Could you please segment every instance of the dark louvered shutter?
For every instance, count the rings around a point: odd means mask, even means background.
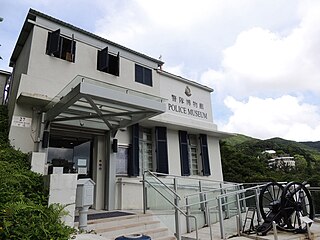
[[[202,163],[203,173],[204,176],[209,176],[211,175],[210,168],[209,157],[208,152],[207,139],[207,135],[203,134],[200,134],[200,138],[201,154]]]
[[[59,53],[60,45],[60,29],[59,29],[55,31],[50,34],[48,46],[47,53],[50,55],[54,54]]]
[[[167,140],[167,131],[166,127],[157,127],[155,128],[156,144],[156,155],[157,169],[156,171],[160,173],[169,174],[168,165],[168,159]]]
[[[103,49],[98,51],[97,68],[100,71],[104,71],[106,72],[108,68],[109,61],[108,52],[108,47],[107,47]]]
[[[120,55],[118,51],[117,58],[117,63],[116,74],[114,75],[119,76],[120,70]]]
[[[130,150],[130,155],[128,163],[128,175],[131,176],[139,176],[139,124],[134,124],[136,125],[132,125],[132,142]]]
[[[185,131],[179,131],[179,139],[180,153],[181,171],[181,175],[184,176],[189,176],[190,174],[189,160],[188,153],[188,143],[187,132]]]

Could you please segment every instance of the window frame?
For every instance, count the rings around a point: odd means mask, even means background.
[[[198,136],[195,134],[188,134],[188,147],[189,159],[190,175],[194,175],[197,176],[201,175],[201,167],[199,143]],[[192,150],[195,150],[195,153],[193,153]],[[193,156],[195,154],[195,159]],[[195,165],[196,167],[193,166]]]
[[[139,128],[139,156],[140,162],[139,160],[140,175],[143,175],[143,172],[147,170],[154,171],[155,167],[154,154],[154,135],[153,130],[154,129],[141,126]],[[143,155],[142,152],[145,148],[146,147],[147,149],[147,154],[149,153],[146,160],[144,153]],[[145,133],[147,138],[145,139],[144,140]],[[141,136],[142,133],[142,138]],[[149,135],[149,140],[148,138]]]
[[[129,175],[128,170],[129,158],[130,150],[129,145],[121,144],[119,144],[118,147],[118,152],[116,154],[116,162],[117,160],[116,167],[116,176],[127,176]],[[121,155],[122,153],[120,149],[122,149],[126,151],[126,159],[122,158],[119,157],[120,153]],[[119,169],[121,169],[124,168],[125,170],[125,172],[118,172]],[[124,165],[124,167],[120,164],[123,163]]]
[[[136,63],[135,64],[135,82],[136,82],[152,87],[153,85],[152,69],[150,68],[145,67]]]
[[[47,42],[46,49],[46,53],[47,55],[71,62],[75,63],[76,44],[76,40],[75,42],[74,37],[73,33],[71,39],[67,37],[63,36],[61,36],[60,29],[56,29],[58,30],[52,32],[48,32]],[[69,49],[70,51],[67,50]]]
[[[106,48],[97,51],[97,70],[103,72],[116,76],[119,76],[120,70],[120,54],[118,51],[117,55],[110,54],[108,50],[108,47],[104,47]]]

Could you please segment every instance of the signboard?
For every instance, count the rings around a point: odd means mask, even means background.
[[[78,174],[85,174],[86,176],[87,172],[87,167],[78,167]]]
[[[31,127],[32,118],[17,116],[13,116],[12,125],[12,126],[21,127],[27,128]]]
[[[82,167],[86,167],[87,165],[87,159],[78,159],[77,165]]]
[[[192,94],[191,89],[187,86],[185,90],[185,95],[179,96],[172,94],[171,95],[171,99],[168,103],[168,110],[174,112],[186,115],[191,116],[202,119],[208,119],[208,114],[205,108],[205,107],[204,103],[193,98]]]

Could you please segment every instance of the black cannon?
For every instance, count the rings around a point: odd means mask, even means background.
[[[314,210],[311,195],[306,187],[306,183],[291,182],[284,186],[275,182],[270,182],[262,188],[259,197],[259,207],[261,215],[264,221],[262,225],[258,226],[256,230],[258,235],[266,235],[269,230],[272,229],[272,223],[275,222],[278,228],[286,231],[290,231],[298,233],[303,233],[307,231],[307,227],[300,218],[303,217],[307,217],[312,220],[314,217]]]

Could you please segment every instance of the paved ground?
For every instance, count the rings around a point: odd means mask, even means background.
[[[235,236],[236,230],[235,217],[224,221],[224,229],[226,234],[226,238],[234,240],[246,240],[251,239],[272,240],[276,240],[274,235],[272,230],[265,236],[257,236],[256,234],[252,234],[247,236]],[[219,222],[212,225],[211,230],[213,234],[213,239],[210,238],[210,227],[203,228],[198,231],[199,237],[200,240],[216,240],[221,239],[220,230],[220,226]],[[283,231],[277,230],[278,240],[298,240],[308,239],[306,234],[296,234]],[[81,240],[111,240],[106,238],[102,237],[97,234],[80,234],[73,237],[72,239]],[[320,240],[320,220],[315,220],[310,229],[312,234],[312,238],[310,239],[315,239]],[[183,237],[185,240],[194,239],[196,238],[196,234],[197,233],[193,232],[188,234],[184,234]]]
[[[257,236],[256,234],[252,234],[247,236],[243,236],[227,235],[227,239],[238,240],[258,239],[265,240],[274,240],[275,238],[273,231],[271,231],[266,235],[268,236]],[[282,231],[278,230],[280,231],[277,231],[278,240],[297,240],[308,239],[306,234],[298,234]],[[312,224],[310,229],[311,231],[312,238],[310,239],[316,239],[320,240],[320,222],[317,221]],[[210,240],[210,229],[211,228],[207,227],[199,230],[199,236],[200,240]],[[220,230],[220,224],[218,223],[212,225],[213,239],[216,240],[221,239]],[[184,237],[196,239],[195,238],[196,235],[194,231],[193,233],[183,235]],[[227,221],[224,225],[227,227],[228,223]]]

